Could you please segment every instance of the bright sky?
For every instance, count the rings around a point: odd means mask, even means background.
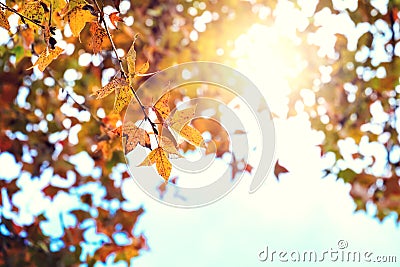
[[[233,267],[242,267],[265,266],[272,263],[258,261],[257,254],[268,245],[270,250],[313,250],[320,252],[331,249],[337,249],[338,240],[346,240],[349,244],[348,251],[370,251],[377,255],[396,255],[400,261],[400,232],[395,224],[394,216],[386,219],[381,223],[372,217],[375,208],[368,206],[368,215],[362,212],[354,213],[355,205],[349,195],[350,186],[332,177],[321,179],[321,170],[332,162],[327,159],[321,159],[319,150],[316,146],[322,137],[311,129],[306,116],[303,114],[288,120],[279,119],[275,120],[277,132],[277,156],[282,164],[289,169],[290,173],[282,175],[279,183],[271,174],[263,186],[254,194],[248,195],[251,176],[246,174],[236,188],[226,197],[212,205],[196,209],[180,209],[164,205],[154,200],[140,190],[133,180],[126,179],[123,185],[124,196],[129,200],[125,208],[137,208],[143,205],[146,211],[139,221],[135,232],[144,234],[148,238],[150,250],[132,261],[134,266],[147,267],[169,266],[214,267],[228,266]],[[299,24],[278,20],[275,29],[256,25],[250,29],[248,33],[237,40],[235,56],[238,60],[238,68],[256,83],[265,96],[272,110],[279,115],[285,115],[286,95],[291,91],[285,80],[303,66],[302,56],[293,51],[279,51],[280,44],[271,41],[277,32],[293,33],[293,27],[303,27],[301,22],[307,14],[307,8],[302,12],[288,11],[287,2],[283,2],[281,8],[287,16],[300,20]],[[56,237],[61,231],[53,225],[58,225],[59,213],[65,213],[78,205],[74,198],[62,193],[56,196],[54,205],[50,207],[50,203],[40,192],[41,186],[49,181],[51,173],[44,173],[41,180],[31,181],[28,175],[21,177],[17,183],[23,190],[15,196],[16,203],[21,209],[21,217],[14,219],[20,222],[29,222],[34,214],[39,214],[45,210],[50,222],[42,227]],[[360,34],[346,18],[338,19],[327,14],[320,17],[320,23],[337,27],[339,22],[344,33],[353,36]],[[0,169],[0,177],[10,179],[18,174],[20,167],[9,154],[0,154],[0,165],[9,167]],[[74,158],[74,163],[78,164],[79,171],[83,173],[92,171],[92,160],[83,153]],[[326,40],[324,49],[320,51],[321,55],[332,55],[329,28],[318,33],[314,40]],[[103,194],[103,190],[92,185],[92,188],[81,188],[80,191],[91,190],[96,191],[94,202],[99,203]],[[320,266],[360,266],[360,264],[323,262]],[[65,215],[64,219],[66,226],[75,222],[73,216]],[[294,263],[273,263],[273,266],[290,266]],[[87,237],[96,238],[92,233],[86,233]],[[293,266],[310,266],[300,263]],[[72,177],[63,183],[74,181]],[[107,266],[112,266],[110,258]],[[394,266],[397,264],[388,264],[384,266]],[[3,209],[7,211],[7,203]]]

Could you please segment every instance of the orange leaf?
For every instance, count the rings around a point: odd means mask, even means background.
[[[125,106],[128,105],[133,97],[133,93],[130,89],[129,85],[121,87],[118,87],[115,89],[117,97],[116,98],[114,103],[114,107],[113,112],[116,113],[120,113]]]
[[[2,27],[6,29],[6,30],[10,30],[10,25],[6,16],[5,17],[5,13],[2,11],[0,11],[0,27]]]
[[[91,40],[90,44],[92,48],[94,54],[96,54],[102,51],[102,46],[104,38],[108,37],[107,36],[106,30],[100,26],[98,22],[91,22],[90,29],[91,36]]]
[[[154,150],[150,152],[150,153],[145,159],[139,166],[150,166],[156,163],[156,167],[157,171],[162,178],[166,181],[168,181],[172,168],[172,166],[168,158],[166,153],[163,149],[162,147],[159,147]]]
[[[116,78],[112,80],[106,85],[100,89],[94,92],[92,95],[97,95],[96,99],[101,99],[107,96],[118,88],[122,88],[128,86],[128,84],[125,79],[121,78]]]
[[[136,34],[134,38],[133,42],[126,56],[128,71],[131,76],[134,76],[136,72],[136,56],[135,43],[138,37],[138,34]]]
[[[196,106],[192,106],[183,110],[177,110],[172,117],[169,123],[173,129],[177,129],[178,133],[183,126],[191,121],[195,115],[195,112]]]
[[[109,17],[110,20],[113,26],[118,29],[117,24],[117,22],[123,22],[123,19],[118,16],[119,12],[114,12],[110,14]]]
[[[64,51],[63,49],[59,47],[55,47],[55,49],[45,49],[40,55],[38,59],[33,66],[27,69],[27,70],[31,69],[36,66],[38,66],[38,68],[42,73],[46,67],[55,59]]]
[[[79,37],[81,32],[85,26],[87,22],[93,21],[98,18],[93,15],[92,15],[90,11],[87,7],[89,5],[85,5],[81,4],[76,6],[70,11],[69,11],[67,15],[67,20],[69,24],[72,33],[74,37]]]

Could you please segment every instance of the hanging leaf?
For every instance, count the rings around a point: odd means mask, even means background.
[[[115,99],[113,112],[116,113],[120,113],[125,106],[129,104],[133,96],[133,92],[130,89],[129,85],[128,85],[121,87],[117,87],[115,88],[116,94],[116,99]]]
[[[200,132],[196,129],[187,124],[182,127],[183,128],[176,128],[178,129],[171,128],[173,129],[182,137],[187,141],[192,144],[198,147],[202,147],[205,148],[205,143],[203,138]]]
[[[169,103],[170,93],[169,91],[163,95],[156,103],[153,108],[157,116],[158,120],[162,123],[167,119],[170,113]]]
[[[114,12],[110,14],[109,17],[110,20],[113,26],[118,29],[117,24],[117,22],[124,22],[122,18],[120,16],[119,18],[119,14],[118,16],[119,12]]]
[[[183,110],[177,110],[172,117],[170,122],[169,123],[171,126],[171,128],[178,129],[178,131],[186,124],[192,120],[194,118],[195,114],[196,106],[192,106]]]
[[[172,140],[165,136],[158,136],[159,143],[160,147],[162,147],[167,154],[168,156],[173,155],[181,158],[183,157],[178,151],[176,147],[176,146]]]
[[[144,129],[140,128],[137,127],[133,122],[129,121],[122,127],[123,129],[123,133],[126,137],[125,150],[125,154],[127,154],[133,150],[134,149],[135,149],[138,144],[149,147],[150,145],[150,140],[149,135]]]
[[[106,30],[100,26],[101,25],[97,22],[91,22],[90,27],[91,40],[90,45],[92,48],[94,54],[96,54],[102,51],[102,48],[103,40],[108,37],[107,36]]]
[[[134,77],[136,70],[136,65],[135,67],[136,61],[136,56],[135,43],[138,37],[138,34],[136,34],[134,38],[133,42],[126,56],[127,64],[128,68],[128,72],[130,76]]]
[[[116,78],[112,80],[106,85],[100,89],[94,92],[92,95],[96,95],[97,96],[96,99],[101,99],[107,96],[118,89],[120,89],[128,86],[128,84],[124,78]]]
[[[172,168],[172,166],[168,158],[166,153],[163,149],[162,147],[159,147],[154,150],[150,152],[150,153],[145,159],[139,166],[150,166],[154,164],[156,164],[156,168],[159,175],[166,181],[168,181]]]
[[[55,47],[55,49],[45,49],[40,55],[38,59],[33,66],[27,69],[27,70],[31,69],[36,66],[38,66],[38,68],[42,73],[48,65],[54,60],[64,51],[63,49],[59,47]]]
[[[81,32],[85,26],[87,22],[89,22],[93,21],[97,19],[97,17],[93,15],[88,7],[90,5],[85,5],[81,4],[74,7],[72,10],[68,12],[66,16],[72,33],[74,37],[79,37]]]
[[[40,1],[33,1],[29,2],[25,2],[23,8],[22,15],[37,23],[33,23],[30,21],[25,21],[32,29],[36,30],[40,28],[38,25],[37,24],[41,25],[43,24],[45,14],[45,10],[44,8],[46,5]]]
[[[0,27],[2,27],[6,29],[6,30],[10,30],[10,25],[8,20],[4,12],[2,11],[0,11]]]

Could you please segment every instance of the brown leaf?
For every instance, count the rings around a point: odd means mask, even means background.
[[[140,128],[137,127],[133,122],[129,121],[124,125],[122,131],[123,131],[123,135],[126,136],[125,150],[125,154],[127,154],[133,150],[139,144],[143,146],[149,146],[150,144],[150,140],[149,135],[144,129]]]

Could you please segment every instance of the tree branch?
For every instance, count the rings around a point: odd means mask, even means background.
[[[2,3],[1,1],[0,4],[3,8],[4,8],[14,13],[19,16],[24,23],[25,23],[24,20],[27,20],[33,23],[42,29],[45,29],[45,26],[44,26],[29,18],[20,13],[16,10],[12,8],[7,6],[7,5]]]
[[[108,27],[104,18],[104,13],[102,9],[99,5],[97,1],[98,0],[94,0],[95,5],[99,12],[100,16],[100,21],[104,26],[109,40],[112,46],[113,51],[119,63],[122,76],[126,79],[128,78],[128,77],[124,70],[122,62],[122,59],[118,56],[117,49],[111,35]],[[138,96],[136,92],[132,86],[130,86],[130,88],[136,100],[140,106],[142,111],[144,115],[145,120],[147,120],[150,124],[154,132],[154,133],[158,134],[158,131],[155,123],[151,121],[146,111],[145,107]],[[158,140],[156,138],[157,142],[158,144]]]

